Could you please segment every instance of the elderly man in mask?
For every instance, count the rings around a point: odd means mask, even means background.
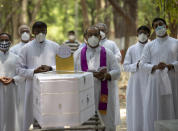
[[[142,53],[143,50],[145,45],[148,43],[148,39],[150,35],[150,30],[148,27],[144,26],[140,26],[137,30],[138,42],[130,47],[128,49],[125,57],[123,66],[125,71],[131,73],[128,83],[127,89],[126,102],[127,103],[126,107],[127,111],[127,131],[143,131],[143,127],[144,115],[143,110],[144,112],[144,101],[146,93],[146,88],[148,76],[148,72],[147,74],[143,69],[140,69],[139,65]]]
[[[47,26],[44,22],[38,21],[34,23],[32,27],[32,33],[34,34],[35,38],[35,39],[31,41],[22,48],[19,57],[21,58],[20,59],[17,66],[17,70],[18,74],[26,78],[25,95],[25,111],[24,126],[24,130],[27,131],[29,127],[33,121],[33,108],[32,104],[33,96],[33,90],[32,83],[33,75],[36,73],[45,72],[53,70],[55,70],[56,66],[56,55],[60,55],[60,51],[59,50],[60,46],[56,43],[52,41],[46,39],[47,30]]]
[[[152,26],[155,31],[156,35],[156,39],[148,43],[144,48],[142,55],[140,64],[141,68],[142,68],[149,73],[147,86],[146,91],[147,93],[145,97],[145,108],[144,112],[145,116],[144,125],[144,131],[154,131],[154,122],[158,120],[167,120],[174,119],[175,117],[175,112],[177,117],[178,102],[177,98],[178,98],[178,64],[178,40],[168,36],[167,31],[167,25],[165,20],[161,18],[155,18],[152,23]]]
[[[21,40],[21,42],[10,48],[10,51],[16,54],[17,55],[19,55],[21,49],[24,45],[30,41],[30,27],[26,25],[21,25],[19,28],[19,33]]]
[[[20,77],[16,75],[16,65],[18,58],[19,57],[13,54],[14,53],[9,52],[9,48],[11,44],[11,37],[9,34],[5,33],[1,33],[0,36],[0,131],[20,131],[18,120],[17,112],[18,108],[17,109],[18,104],[16,100],[17,100],[17,90],[20,79]]]
[[[99,42],[101,38],[99,29],[95,26],[92,26],[87,29],[86,40],[87,41],[87,45],[82,48],[78,49],[74,54],[74,66],[76,71],[88,71],[93,72],[94,78],[95,100],[95,104],[96,110],[99,110],[101,114],[103,120],[106,126],[106,131],[116,131],[116,126],[119,122],[120,118],[119,107],[119,101],[118,94],[117,81],[120,75],[120,69],[117,61],[112,52],[104,47],[99,45]]]
[[[99,23],[95,25],[100,29],[100,33],[101,37],[100,45],[103,46],[108,49],[112,52],[113,52],[113,53],[116,58],[118,62],[121,62],[122,57],[119,49],[117,46],[117,45],[114,41],[107,39],[108,28],[107,28],[106,24],[102,23]]]

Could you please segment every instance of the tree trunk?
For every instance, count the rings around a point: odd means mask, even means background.
[[[6,28],[11,19],[17,10],[18,10],[19,6],[20,5],[15,5],[17,6],[13,8],[11,12],[7,15],[6,19],[3,25],[1,25],[0,32],[3,32]]]
[[[77,31],[78,27],[79,19],[78,11],[79,9],[78,0],[76,0],[75,5],[75,33],[78,38],[78,29]]]
[[[169,22],[169,28],[171,33],[170,34],[171,37],[177,38],[178,30],[178,24],[176,22],[176,17],[172,22],[171,19],[170,14],[168,14]]]
[[[97,0],[95,1],[96,9],[96,23],[101,22],[100,15],[101,4],[101,0]]]
[[[20,21],[19,20],[19,15],[16,13],[15,13],[12,18],[12,27],[13,31],[12,29],[13,33],[12,31],[12,39],[13,37],[12,41],[14,45],[15,44],[18,42],[19,37],[18,26]]]
[[[30,24],[31,26],[34,22],[36,18],[36,16],[40,8],[41,4],[41,2],[43,1],[39,0],[35,3],[35,6],[32,14],[32,18],[30,22]]]
[[[20,24],[28,24],[28,17],[27,12],[28,0],[22,0],[22,4],[20,5],[22,5],[21,9],[22,7],[21,13]]]
[[[107,26],[108,28],[109,33],[108,31],[108,38],[111,34],[111,29],[110,31],[111,27],[110,29],[111,21],[111,15],[108,11],[105,15],[104,22]],[[109,6],[109,2],[106,0],[105,1],[105,7],[103,8],[107,9]]]
[[[80,1],[81,3],[82,9],[83,21],[83,25],[84,31],[89,25],[89,21],[88,14],[88,10],[86,2],[86,0],[82,0]]]

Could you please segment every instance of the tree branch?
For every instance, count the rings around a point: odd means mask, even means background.
[[[31,26],[35,20],[36,14],[37,16],[38,11],[40,8],[41,4],[41,0],[38,0],[35,5],[32,15],[32,18],[30,24]]]
[[[15,6],[10,13],[11,14],[8,14],[6,18],[5,23],[1,26],[0,31],[1,33],[4,29],[5,30],[6,27],[10,20],[14,14],[18,9],[19,8],[19,4]]]
[[[127,15],[126,14],[122,9],[116,2],[112,0],[108,0],[113,7],[115,9],[117,9],[115,10],[119,12],[118,13],[127,21],[125,22],[129,22],[129,24],[134,24],[134,23],[131,17]]]

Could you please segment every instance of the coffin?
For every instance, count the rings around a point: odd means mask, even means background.
[[[93,77],[92,73],[84,72],[73,72],[57,71],[55,72],[35,74],[33,81],[33,109],[34,117],[38,122],[42,128],[55,127],[73,126],[77,126],[88,120],[90,118],[95,114],[94,90],[94,86]]]

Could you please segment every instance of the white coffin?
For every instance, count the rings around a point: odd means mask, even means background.
[[[65,74],[65,72],[60,72],[56,73],[55,72],[51,73],[45,73],[37,74],[34,76],[33,85],[33,111],[35,119],[36,119],[42,128],[57,127],[72,126],[76,126],[81,124],[86,121],[95,114],[94,93],[93,75],[90,73],[78,73],[69,73]]]

